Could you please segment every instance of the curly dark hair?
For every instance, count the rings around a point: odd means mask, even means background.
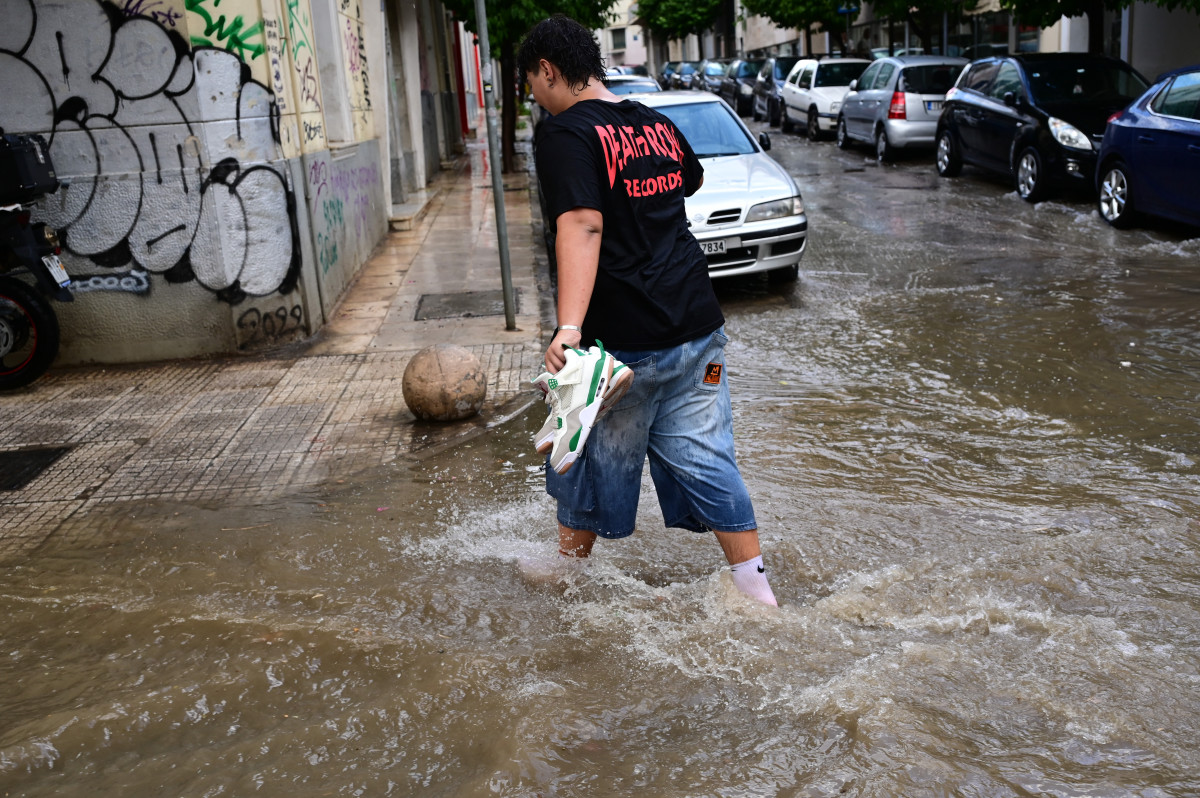
[[[529,72],[535,70],[540,59],[545,59],[556,66],[572,88],[585,88],[593,77],[602,83],[606,75],[598,44],[592,33],[577,22],[563,15],[555,15],[538,23],[525,35],[517,54],[517,64],[521,78]]]

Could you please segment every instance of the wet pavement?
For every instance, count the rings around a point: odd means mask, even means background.
[[[880,168],[869,154],[773,133],[773,153],[802,184],[812,233],[797,285],[779,288],[757,277],[717,283],[732,340],[728,361],[738,454],[758,515],[778,612],[752,604],[733,589],[711,538],[664,529],[647,479],[632,539],[597,546],[591,565],[555,587],[524,582],[517,558],[554,558],[554,517],[528,437],[543,421],[536,406],[457,444],[253,499],[162,496],[110,516],[95,510],[104,545],[54,536],[4,569],[0,671],[0,794],[22,795],[783,796],[1087,796],[1157,798],[1200,793],[1200,590],[1200,466],[1200,271],[1200,240],[1169,229],[1109,231],[1086,200],[1066,197],[1029,207],[1004,183],[977,173],[942,182],[927,155]]]
[[[325,327],[312,339],[260,355],[138,365],[55,370],[26,389],[0,393],[0,475],[11,472],[13,478],[0,493],[0,560],[34,551],[46,542],[103,545],[106,535],[96,516],[132,513],[146,501],[250,502],[264,500],[395,460],[422,456],[522,410],[529,403],[528,376],[540,360],[543,303],[537,281],[545,281],[544,256],[533,249],[528,171],[504,177],[516,310],[516,330],[506,330],[492,192],[485,142],[476,141],[426,193],[417,223],[410,230],[389,233],[370,258]],[[464,346],[477,356],[488,380],[482,415],[457,424],[418,423],[404,401],[400,383],[414,352],[441,343]]]

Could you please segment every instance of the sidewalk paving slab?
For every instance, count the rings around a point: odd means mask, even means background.
[[[0,490],[0,560],[33,552],[51,538],[71,546],[102,541],[114,510],[146,501],[255,503],[327,483],[377,466],[440,451],[520,412],[537,400],[527,381],[540,365],[544,330],[553,326],[544,290],[545,257],[535,245],[536,200],[528,171],[504,176],[512,281],[519,302],[513,331],[491,302],[485,314],[416,319],[422,297],[500,291],[502,277],[485,139],[468,142],[467,152],[439,177],[410,228],[386,234],[322,330],[310,339],[267,352],[223,358],[53,370],[25,389],[0,394],[0,465],[30,450],[64,446],[69,450],[17,490]],[[401,387],[405,367],[415,352],[441,342],[464,346],[478,357],[488,377],[486,401],[479,416],[449,425],[417,421],[405,404]]]

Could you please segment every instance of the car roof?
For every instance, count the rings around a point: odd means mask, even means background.
[[[623,73],[618,74],[610,74],[605,77],[605,82],[636,82],[655,83],[656,81],[652,78],[647,76]]]
[[[723,103],[720,97],[712,93],[679,90],[649,93],[642,95],[637,95],[638,101],[648,105],[660,106],[669,105],[679,105],[703,103]],[[631,98],[636,95],[624,95]]]
[[[874,62],[892,62],[902,66],[923,65],[963,65],[969,63],[969,59],[953,56],[929,55],[904,55],[900,56],[889,56],[878,59]]]
[[[1126,63],[1120,60],[1106,55],[1085,53],[1057,52],[1053,53],[1014,53],[992,56],[986,59],[979,59],[992,61],[1013,60],[1029,64],[1062,62],[1091,62]]]
[[[1186,74],[1200,71],[1200,64],[1194,64],[1190,66],[1177,68],[1161,73],[1154,82],[1158,83],[1168,79],[1182,74]]]

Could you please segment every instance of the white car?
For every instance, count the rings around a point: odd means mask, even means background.
[[[814,141],[835,130],[837,117],[851,81],[858,79],[871,63],[869,59],[851,58],[828,58],[820,60],[807,59],[797,62],[789,73],[782,88],[782,110],[781,125],[783,132],[791,132],[797,123],[803,126],[809,139]]]
[[[682,132],[705,168],[703,186],[685,202],[689,226],[706,254],[711,278],[766,272],[772,280],[795,281],[807,239],[807,219],[799,189],[789,174],[767,153],[771,139],[763,132],[757,141],[735,113],[719,96],[698,92],[665,92],[626,96],[669,117]]]

